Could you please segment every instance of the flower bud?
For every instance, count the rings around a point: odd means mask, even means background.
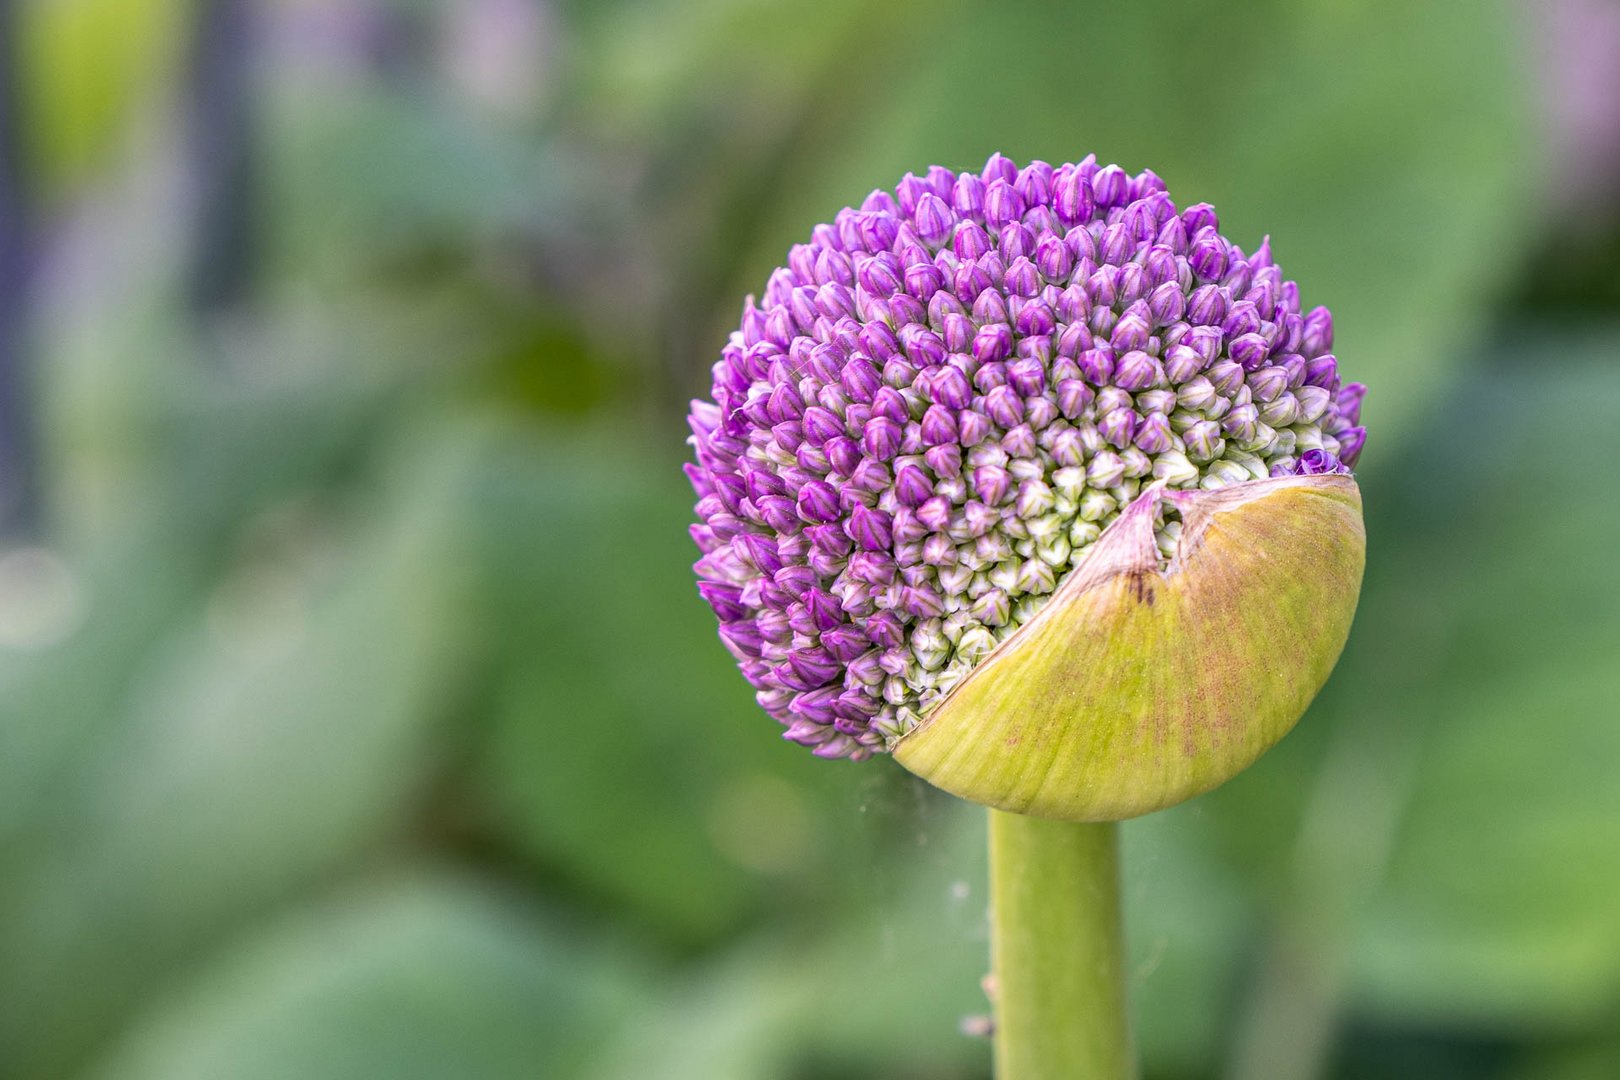
[[[699,593],[717,615],[721,639],[785,736],[818,756],[861,758],[899,748],[909,766],[966,794],[965,766],[927,764],[944,754],[937,734],[959,723],[994,686],[997,694],[1034,694],[1029,656],[1056,662],[1051,634],[1075,636],[1075,658],[1093,657],[1097,671],[1135,672],[1112,690],[1086,682],[1090,661],[1048,671],[1047,699],[986,720],[986,731],[1024,722],[1027,744],[1062,753],[1085,790],[1029,793],[995,745],[973,747],[1001,788],[972,796],[1064,814],[1139,812],[1135,808],[1189,793],[1257,746],[1251,727],[1281,732],[1272,708],[1280,690],[1251,687],[1253,637],[1290,644],[1263,667],[1296,691],[1313,683],[1290,665],[1319,653],[1321,626],[1298,624],[1297,593],[1321,585],[1315,610],[1324,619],[1334,608],[1334,552],[1303,560],[1296,548],[1342,512],[1354,483],[1345,474],[1363,452],[1362,386],[1341,378],[1325,307],[1301,311],[1299,288],[1284,279],[1265,241],[1251,257],[1220,234],[1213,209],[1200,204],[1178,213],[1161,180],[1093,162],[1020,169],[998,154],[980,172],[907,174],[893,194],[878,190],[791,248],[712,365],[712,396],[691,406]],[[1156,583],[1147,612],[1106,600],[1124,586],[1098,584],[1109,559],[1159,559],[1140,581]],[[1063,720],[1131,751],[1094,761],[1056,736]],[[1106,651],[1116,632],[1135,644],[1137,667]],[[1164,703],[1203,687],[1182,713]],[[1095,704],[1135,686],[1112,713]],[[1244,599],[1225,624],[1209,613]],[[1253,546],[1215,557],[1249,535]]]
[[[1157,486],[1143,493],[1104,532],[1038,613],[983,659],[894,750],[898,763],[935,785],[971,801],[1038,817],[1091,821],[1124,819],[1163,808],[1214,788],[1249,765],[1293,726],[1327,678],[1347,637],[1359,592],[1365,549],[1358,488],[1349,476],[1326,474],[1257,481],[1213,491],[1180,491]],[[1180,512],[1181,530],[1168,560],[1155,542],[1155,520],[1165,506]]]

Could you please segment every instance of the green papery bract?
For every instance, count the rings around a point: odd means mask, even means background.
[[[980,662],[898,745],[894,755],[904,767],[946,791],[982,804],[1033,816],[1078,821],[1120,820],[1168,807],[1216,787],[1252,763],[1291,729],[1322,686],[1340,654],[1354,616],[1366,554],[1359,488],[1347,474],[1262,479],[1209,491],[1154,488],[1143,493],[1113,522],[1040,611]],[[1154,535],[1161,513],[1180,514],[1181,528],[1168,558]]]

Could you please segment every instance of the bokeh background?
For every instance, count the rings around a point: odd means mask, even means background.
[[[1390,1077],[1599,1080],[1620,1076],[1620,143],[1620,6],[1606,0],[1258,0],[1252,3],[855,0],[5,0],[0,23],[0,1077],[118,1080],[579,1077],[588,1080],[969,1080],[988,1076],[988,1045],[961,1030],[986,1008],[983,821],[881,762],[826,764],[779,740],[720,646],[691,582],[683,417],[741,304],[812,224],[930,162],[976,167],[990,153],[1154,167],[1180,202],[1210,200],[1245,247],[1266,233],[1309,303],[1334,307],[1342,366],[1367,383],[1369,575],[1357,627],[1339,672],[1294,736],[1226,789],[1125,828],[1132,985],[1151,1080],[1313,1080]]]

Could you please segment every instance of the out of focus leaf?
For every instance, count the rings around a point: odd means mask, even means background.
[[[805,1077],[875,1080],[914,1076],[931,1080],[965,1080],[983,1075],[989,1061],[989,1044],[962,1032],[962,1021],[989,1008],[980,984],[988,962],[983,811],[940,794],[896,770],[856,808],[864,828],[889,840],[878,857],[847,850],[843,857],[860,865],[873,904],[812,913],[749,938],[723,959],[688,973],[643,1024],[628,1026],[597,1060],[587,1080],[656,1075],[661,1080],[798,1080]]]
[[[71,804],[96,783],[81,760],[122,723],[118,714],[152,649],[187,618],[196,619],[195,603],[225,563],[244,521],[336,480],[362,449],[382,396],[378,388],[351,381],[293,380],[273,388],[192,391],[183,407],[171,401],[161,412],[156,399],[122,413],[122,420],[139,429],[146,453],[109,466],[118,471],[105,474],[100,459],[117,441],[64,446],[65,472],[87,489],[110,481],[106,499],[92,494],[65,515],[85,519],[64,530],[63,551],[76,571],[86,610],[74,633],[50,650],[0,655],[0,691],[9,712],[9,752],[0,756],[0,845],[62,804]]]
[[[269,237],[271,268],[322,284],[345,274],[351,287],[359,276],[418,260],[431,281],[434,255],[460,259],[551,202],[543,184],[545,159],[531,140],[520,140],[479,122],[476,117],[429,93],[402,95],[368,83],[336,95],[320,80],[297,79],[280,88],[267,120],[281,152],[271,161],[266,182],[268,203],[288,225]]]
[[[338,868],[347,857],[387,833],[424,778],[432,723],[456,682],[465,639],[456,494],[467,456],[459,441],[425,436],[395,459],[379,505],[370,508],[350,541],[333,543],[295,504],[267,523],[268,542],[247,549],[201,610],[166,635],[135,672],[116,726],[108,725],[73,779],[78,796],[41,823],[54,846],[22,852],[0,890],[0,1040],[22,1064],[20,1075],[57,1074],[134,1004],[140,987],[167,974],[235,920]]]
[[[1593,1022],[1620,1001],[1620,791],[1613,774],[1620,748],[1615,702],[1620,700],[1620,628],[1608,599],[1620,593],[1620,568],[1600,539],[1620,535],[1620,503],[1594,492],[1588,463],[1620,459],[1620,435],[1611,419],[1620,408],[1620,374],[1612,366],[1613,329],[1590,336],[1546,336],[1512,351],[1451,398],[1444,416],[1419,440],[1391,492],[1422,539],[1395,558],[1387,598],[1370,597],[1370,615],[1388,617],[1390,634],[1381,642],[1366,634],[1345,683],[1361,686],[1359,708],[1416,726],[1421,750],[1411,804],[1363,942],[1355,951],[1360,1003],[1367,1009],[1449,1021],[1540,1026]],[[1423,657],[1423,682],[1393,698],[1380,691],[1375,672],[1398,649]],[[1415,633],[1396,631],[1394,597],[1423,596],[1431,609]]]
[[[845,763],[825,764],[781,740],[713,633],[712,618],[694,591],[689,565],[698,555],[686,535],[691,499],[673,454],[633,445],[613,447],[583,432],[574,442],[518,440],[482,480],[477,506],[493,606],[506,652],[495,685],[494,729],[481,756],[480,788],[495,803],[498,823],[527,855],[562,870],[584,892],[630,908],[651,926],[690,944],[734,927],[770,893],[779,913],[823,902],[845,878],[839,872],[859,770]]]
[[[490,1080],[569,1076],[615,1023],[640,1015],[645,1005],[632,976],[612,957],[593,952],[504,893],[467,879],[442,873],[418,875],[359,889],[279,918],[227,949],[155,1006],[90,1075],[102,1080],[286,1080],[345,1080],[357,1077]]]
[[[1508,1073],[1509,1080],[1610,1080],[1620,1074],[1620,1044],[1612,1042],[1585,1046],[1570,1050],[1558,1050],[1535,1055],[1529,1063]]]
[[[1144,1066],[1151,1075],[1193,1076],[1205,1069],[1225,1044],[1232,1011],[1230,989],[1253,934],[1253,901],[1242,879],[1218,857],[1205,807],[1197,802],[1128,823],[1123,828],[1123,865],[1126,933],[1130,947],[1132,1004]]]
[[[586,104],[609,136],[635,136],[644,143],[668,139],[680,122],[692,122],[691,114],[724,104],[729,109],[741,104],[755,127],[781,129],[822,85],[827,76],[865,48],[876,48],[882,34],[902,32],[916,0],[875,6],[856,0],[830,0],[811,9],[785,2],[756,3],[751,0],[708,0],[697,4],[671,0],[639,4],[638,17],[631,20],[604,4],[580,20],[595,62],[581,74]]]

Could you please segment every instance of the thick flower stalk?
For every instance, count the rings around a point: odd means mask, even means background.
[[[1327,308],[1303,309],[1295,282],[1284,279],[1266,240],[1248,254],[1221,235],[1214,209],[1202,203],[1179,209],[1151,170],[1131,176],[1116,165],[1033,163],[1022,169],[998,154],[978,173],[933,168],[842,212],[791,250],[714,364],[712,399],[692,404],[699,589],[720,619],[720,635],[787,738],[824,757],[862,757],[896,748],[1074,575],[1109,527],[1132,505],[1165,560],[1175,560],[1188,507],[1226,510],[1180,496],[1272,478],[1347,473],[1362,451],[1361,384],[1341,383]],[[1035,813],[1042,808],[1018,793],[990,797],[963,783],[962,795]],[[1161,797],[1106,806],[1117,817],[1176,800]],[[1343,643],[1341,634],[1305,691],[1307,702]],[[1102,809],[1058,806],[1052,816],[1098,817]],[[1249,516],[1255,545],[1274,535]]]

